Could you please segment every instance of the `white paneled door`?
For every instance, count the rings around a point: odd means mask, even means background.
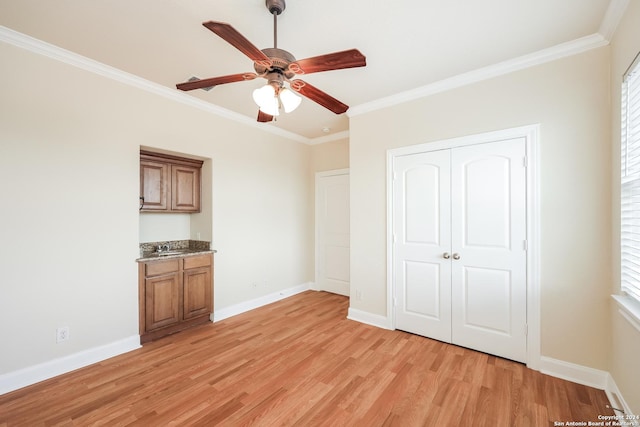
[[[451,252],[450,218],[451,214],[450,191],[450,150],[444,150],[397,157],[394,162],[394,191],[393,210],[395,243],[394,248],[394,264],[397,304],[395,315],[396,327],[401,329],[447,342],[451,342],[451,261],[442,254]]]
[[[349,296],[350,280],[350,244],[349,177],[347,169],[320,173],[316,174],[316,285],[317,289],[339,294]]]
[[[398,156],[393,161],[393,264],[396,301],[395,312],[396,328],[518,361],[526,361],[527,286],[526,281],[526,150],[524,137],[508,140]]]

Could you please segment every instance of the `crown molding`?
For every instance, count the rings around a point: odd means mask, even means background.
[[[465,73],[435,82],[431,84],[359,105],[351,108],[347,113],[350,118],[370,112],[415,100],[510,73],[563,58],[607,45],[609,42],[601,34],[597,33],[536,52]]]
[[[336,132],[336,133],[320,137],[312,138],[309,143],[311,145],[316,145],[324,143],[336,141],[349,138],[349,130],[344,130],[346,131]]]
[[[0,41],[4,42],[29,51],[99,75],[160,96],[216,115],[226,119],[295,141],[307,144],[311,144],[311,139],[285,130],[257,122],[253,119],[235,112],[207,102],[142,78],[67,50],[0,25]]]
[[[602,35],[606,40],[611,41],[614,35],[618,25],[624,15],[629,3],[629,0],[611,0],[599,29],[598,33]]]

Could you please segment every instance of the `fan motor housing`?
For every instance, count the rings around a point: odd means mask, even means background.
[[[295,76],[294,72],[289,71],[287,67],[291,63],[296,61],[295,57],[289,52],[285,50],[277,48],[267,48],[261,50],[265,55],[271,59],[273,65],[270,69],[254,62],[254,68],[257,74],[261,75],[270,70],[279,70],[288,80]]]

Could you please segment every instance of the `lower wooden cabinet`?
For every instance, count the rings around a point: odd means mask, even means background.
[[[145,262],[139,263],[139,292],[140,328],[141,344],[184,329],[197,324],[209,322],[213,307],[213,254],[208,254],[201,255]]]

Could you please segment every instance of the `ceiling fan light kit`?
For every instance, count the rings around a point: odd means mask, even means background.
[[[258,115],[258,122],[272,121],[278,115],[281,108],[287,113],[294,111],[301,104],[301,97],[294,92],[304,96],[336,114],[347,112],[348,106],[319,89],[300,79],[294,79],[296,75],[366,66],[366,58],[357,49],[353,49],[297,60],[291,53],[277,47],[277,18],[286,8],[285,0],[266,0],[266,6],[274,20],[274,47],[260,50],[230,25],[222,22],[210,21],[204,22],[203,25],[240,51],[253,61],[255,73],[250,72],[197,80],[191,80],[176,85],[177,89],[185,91],[215,87],[217,85],[249,80],[261,77],[267,80],[266,85],[253,91],[253,98],[259,108]],[[290,88],[285,87],[285,82],[289,84]]]
[[[301,104],[302,98],[294,93],[292,90],[286,88],[282,88],[279,95],[283,107],[285,111],[285,113],[289,113],[293,111]]]
[[[260,111],[266,114],[273,116],[279,115],[278,108],[279,107],[278,102],[276,91],[272,85],[268,84],[264,86],[253,91],[253,99],[255,103],[259,106]]]

